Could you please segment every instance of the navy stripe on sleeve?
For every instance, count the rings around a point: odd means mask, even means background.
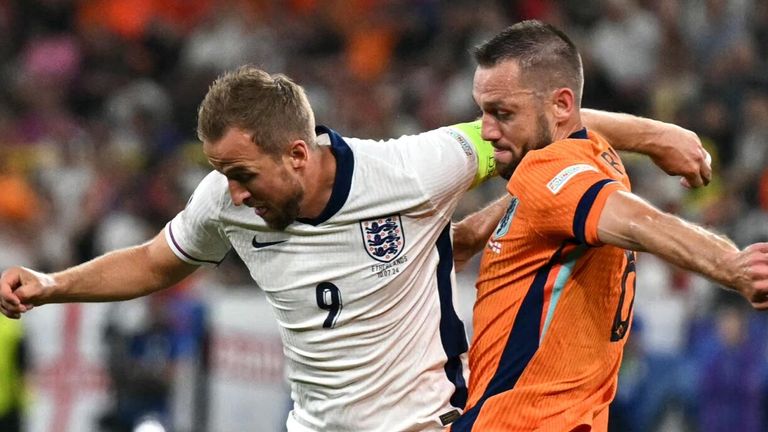
[[[573,233],[577,241],[583,244],[588,244],[585,237],[585,229],[588,216],[594,202],[602,188],[607,184],[616,181],[612,179],[603,179],[592,185],[583,195],[578,204],[574,215],[573,224]]]
[[[183,249],[178,243],[173,233],[172,228],[172,224],[168,224],[168,231],[171,239],[173,243],[177,250],[187,258],[193,261],[201,263],[206,263],[219,265],[226,257],[226,255],[219,261],[204,260],[196,258],[192,256],[185,251]]]

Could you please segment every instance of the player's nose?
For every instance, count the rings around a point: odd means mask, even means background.
[[[481,120],[481,136],[483,140],[493,142],[499,140],[501,137],[501,132],[496,121],[493,118],[493,117],[487,114],[483,114]]]
[[[229,180],[228,185],[229,191],[234,205],[238,206],[243,205],[246,200],[250,198],[251,195],[249,191],[238,182],[234,180]]]

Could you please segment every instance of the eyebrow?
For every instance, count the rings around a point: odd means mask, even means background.
[[[514,103],[504,103],[500,101],[496,100],[497,101],[492,101],[486,102],[479,106],[486,111],[494,110],[498,111],[500,110],[509,111],[517,108],[518,104]]]
[[[228,177],[230,176],[239,174],[244,173],[250,173],[249,169],[245,167],[239,166],[234,166],[232,167],[223,167],[221,170],[222,174],[223,174]]]
[[[229,166],[225,163],[221,163],[221,161],[213,161],[209,159],[208,162],[213,168],[226,176],[230,176],[231,175],[236,174],[241,171],[245,171],[245,168],[241,166]]]
[[[504,106],[504,104],[499,101],[489,101],[491,102],[486,102],[482,104],[484,107],[489,108],[497,109]]]
[[[515,96],[528,94],[529,95],[536,95],[537,91],[533,90],[520,90],[517,91],[506,93],[501,97],[497,97],[494,99],[484,102],[481,106],[483,107],[497,109],[501,108],[505,109],[516,108],[521,104],[515,100]]]

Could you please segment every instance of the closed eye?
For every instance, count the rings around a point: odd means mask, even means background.
[[[250,182],[254,177],[255,179],[255,174],[245,173],[237,173],[239,174],[230,175],[227,177],[231,180],[233,180],[240,183],[246,183]]]
[[[503,110],[495,110],[490,113],[490,114],[499,121],[507,121],[511,119],[513,115],[511,112]]]
[[[257,174],[252,172],[237,168],[238,169],[231,169],[225,172],[224,173],[226,177],[230,180],[235,181],[239,183],[246,183],[254,179]]]

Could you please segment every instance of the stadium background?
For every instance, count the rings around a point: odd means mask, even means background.
[[[636,192],[660,206],[729,235],[740,245],[768,238],[768,72],[768,0],[520,0],[516,1],[354,0],[7,0],[0,3],[0,251],[0,268],[21,264],[44,270],[61,269],[109,250],[147,240],[182,208],[195,184],[208,170],[194,135],[196,107],[215,75],[243,63],[254,63],[271,72],[284,72],[306,87],[319,120],[348,136],[384,138],[468,120],[478,115],[470,94],[473,68],[468,49],[518,19],[539,18],[560,26],[575,40],[584,57],[586,80],[584,106],[633,113],[676,123],[696,131],[714,157],[715,179],[708,188],[690,193],[641,158],[627,157]],[[282,377],[281,345],[265,301],[234,257],[215,271],[202,271],[181,286],[151,298],[116,304],[49,305],[31,312],[22,321],[25,377],[23,431],[130,431],[134,422],[148,413],[174,431],[279,431],[290,403]],[[612,415],[613,431],[768,431],[768,323],[736,297],[716,289],[709,283],[644,255],[639,259],[635,326],[628,345]],[[472,211],[504,190],[501,181],[470,193],[459,213]],[[475,263],[460,276],[461,315],[470,316]],[[0,399],[22,393],[17,386],[0,386]],[[14,340],[0,331],[2,350],[11,352]],[[0,330],[10,327],[9,320],[0,317]]]

